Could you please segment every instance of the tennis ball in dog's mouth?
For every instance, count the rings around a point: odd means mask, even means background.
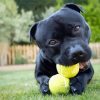
[[[57,64],[57,69],[58,73],[62,75],[67,78],[71,78],[77,75],[79,71],[79,63],[76,64],[71,66],[65,66]]]
[[[49,81],[49,88],[51,93],[55,95],[58,94],[67,94],[69,91],[70,85],[69,87],[69,82],[70,82],[68,78],[66,78],[63,76],[59,74],[55,74],[57,75],[52,76]]]

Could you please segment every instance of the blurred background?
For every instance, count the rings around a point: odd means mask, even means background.
[[[0,0],[0,66],[10,65],[21,64],[27,64],[34,63],[37,53],[39,49],[36,47],[35,43],[30,43],[30,40],[28,34],[29,30],[31,25],[40,20],[44,19],[62,7],[64,4],[69,3],[75,3],[81,5],[84,9],[84,13],[82,13],[86,20],[89,24],[91,28],[92,32],[91,38],[90,41],[90,46],[92,50],[92,59],[96,59],[99,60],[100,58],[100,17],[100,0]]]
[[[0,0],[0,100],[96,100],[100,100],[100,0]],[[49,95],[51,96],[43,96],[40,92],[40,90],[35,78],[34,74],[35,62],[36,57],[39,50],[35,43],[30,43],[30,39],[28,34],[31,26],[33,24],[36,22],[46,18],[53,13],[62,7],[62,6],[67,3],[75,3],[81,5],[84,9],[84,13],[82,13],[86,20],[89,24],[91,28],[92,32],[92,33],[91,37],[89,46],[90,45],[92,52],[92,57],[91,61],[94,68],[95,73],[93,78],[89,85],[87,87],[86,92],[81,95],[74,95],[76,96],[70,95],[64,96],[60,95],[55,96]]]

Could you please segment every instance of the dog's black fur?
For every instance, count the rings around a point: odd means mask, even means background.
[[[66,4],[65,6],[58,11],[56,12],[46,19],[36,23],[36,24],[31,27],[30,34],[30,38],[36,41],[36,42],[40,49],[40,51],[37,57],[36,63],[35,74],[36,79],[39,83],[40,85],[40,89],[43,94],[49,94],[50,92],[48,86],[48,82],[51,76],[57,74],[56,65],[56,64],[67,65],[72,65],[78,63],[89,62],[85,67],[87,66],[87,69],[83,71],[79,71],[78,75],[71,79],[70,80],[70,92],[74,94],[75,93],[80,94],[84,91],[87,84],[92,78],[94,71],[90,62],[91,55],[91,51],[88,45],[91,32],[89,27],[83,16],[79,13],[83,11],[82,10],[78,5],[74,4]]]

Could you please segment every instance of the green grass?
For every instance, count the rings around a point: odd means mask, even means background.
[[[85,93],[81,94],[83,95],[78,95],[72,96],[71,94],[66,96],[62,95],[52,96],[54,95],[48,95],[44,96],[40,93],[38,84],[37,83],[34,77],[34,73],[33,70],[16,71],[8,71],[0,72],[0,100],[100,100],[100,64],[96,64],[94,65],[95,73],[95,74],[92,81],[91,82],[87,87]]]

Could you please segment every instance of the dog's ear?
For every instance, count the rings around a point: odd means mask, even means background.
[[[86,22],[85,31],[85,35],[87,43],[89,43],[90,40],[91,30],[88,24]]]
[[[69,3],[65,4],[64,8],[68,7],[69,8],[74,10],[80,13],[80,12],[84,12],[83,8],[80,6],[73,3]]]
[[[35,35],[37,28],[38,23],[34,23],[36,24],[32,25],[32,27],[31,27],[29,32],[30,40],[31,41],[35,40]]]

